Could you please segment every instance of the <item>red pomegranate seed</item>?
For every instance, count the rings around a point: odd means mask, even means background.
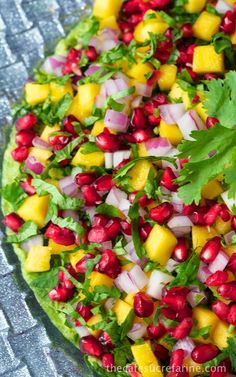
[[[98,339],[99,341],[102,345],[103,346],[107,348],[111,348],[113,346],[112,341],[109,335],[104,331],[100,334],[100,335]]]
[[[103,368],[109,370],[107,371],[112,371],[112,370],[114,366],[114,358],[113,354],[109,353],[104,353],[102,356],[101,360],[102,362],[102,366]]]
[[[227,319],[230,324],[234,326],[236,326],[236,304],[235,304],[231,306],[229,312]]]
[[[114,184],[115,185],[112,180],[112,176],[111,174],[107,174],[97,178],[97,180],[93,184],[96,190],[100,192],[105,192],[110,191],[113,186],[114,188]]]
[[[200,259],[205,263],[209,263],[213,261],[216,257],[221,249],[221,238],[217,236],[215,237],[214,237],[207,242],[202,249],[200,255]]]
[[[162,203],[158,206],[150,210],[149,215],[150,218],[155,221],[161,225],[165,223],[170,219],[174,212],[174,209],[172,204],[167,202],[163,202],[165,203]]]
[[[216,220],[221,210],[221,205],[216,203],[216,204],[212,206],[204,216],[204,218],[205,224],[211,226]]]
[[[20,147],[23,146],[28,147],[32,146],[32,140],[34,139],[35,135],[35,133],[30,130],[22,130],[18,132],[17,131],[16,138],[16,142]]]
[[[135,108],[133,111],[133,113],[131,123],[133,127],[139,129],[143,129],[147,127],[147,121],[143,111],[143,109],[139,108]]]
[[[148,116],[148,120],[149,124],[153,127],[155,127],[159,126],[161,119],[161,117],[160,116],[150,115]]]
[[[147,195],[146,194],[142,196],[138,199],[138,202],[140,206],[141,207],[145,207],[154,201],[152,200],[154,199],[149,199]],[[136,196],[136,192],[135,194],[134,198]]]
[[[74,48],[71,48],[69,51],[67,58],[69,60],[75,61],[80,59],[81,55],[81,51]]]
[[[142,377],[142,374],[138,371],[137,366],[136,364],[131,364],[130,366],[129,364],[127,370],[130,376],[133,377]]]
[[[29,113],[21,117],[16,120],[16,127],[18,131],[25,130],[29,130],[33,128],[36,124],[37,123],[37,119],[36,115],[32,113]]]
[[[187,24],[183,24],[181,28],[182,34],[183,32],[183,37],[186,38],[191,38],[193,34],[193,30],[192,25],[191,23],[185,23]]]
[[[170,366],[173,370],[174,369],[182,367],[185,356],[185,351],[181,349],[176,349],[178,350],[173,351],[171,355],[170,362]]]
[[[60,302],[66,302],[70,300],[73,297],[74,293],[74,289],[68,289],[64,287],[56,287],[50,291],[48,295],[50,299],[50,300]]]
[[[80,122],[77,118],[72,115],[70,115],[65,118],[64,117],[62,124],[64,132],[65,131],[72,134],[72,135],[76,135],[78,134],[73,124],[73,122],[81,124],[80,123]]]
[[[227,269],[235,274],[236,272],[236,253],[235,253],[233,254],[232,254],[229,260],[229,262],[227,266]]]
[[[235,30],[236,26],[236,22],[234,13],[232,12],[234,11],[227,11],[225,14],[221,24],[220,29],[223,33],[228,34],[233,34]]]
[[[98,56],[98,54],[94,46],[89,46],[87,50],[85,50],[85,54],[89,61],[89,62],[93,62],[97,60]]]
[[[150,0],[150,4],[152,7],[152,8],[160,10],[166,9],[169,6],[171,2],[171,0]]]
[[[132,224],[128,223],[126,220],[122,220],[121,222],[120,220],[121,229],[122,227],[122,232],[127,235],[132,235]]]
[[[216,74],[212,73],[207,73],[203,75],[203,79],[206,80],[210,81],[210,80],[214,79],[218,79],[220,77]]]
[[[236,231],[236,216],[233,216],[231,220],[231,225],[232,229]]]
[[[86,271],[86,263],[88,259],[94,259],[95,257],[95,255],[93,254],[86,254],[85,256],[78,261],[75,267],[76,272],[81,273],[85,273]]]
[[[88,236],[88,241],[94,243],[101,243],[105,242],[109,240],[108,237],[107,232],[104,226],[95,226],[89,231]]]
[[[66,228],[61,228],[58,226],[52,223],[47,227],[47,229],[45,233],[45,237],[46,237],[53,240],[55,243],[67,246],[74,244],[75,240],[75,238],[74,233],[70,230]]]
[[[102,132],[95,138],[96,144],[100,149],[106,152],[114,152],[120,149],[120,140],[118,136],[110,133],[104,132]]]
[[[205,206],[203,207],[198,207],[193,213],[191,217],[192,221],[194,224],[195,225],[204,226],[206,225],[205,220],[205,216],[209,208]]]
[[[111,240],[112,241],[116,238],[121,231],[121,227],[119,219],[115,218],[110,220],[109,221],[105,227],[105,231],[107,235],[107,240]]]
[[[141,227],[139,231],[140,232],[140,236],[143,241],[147,241],[146,240],[148,237],[152,229],[152,226],[148,223],[144,223]]]
[[[191,354],[191,357],[193,361],[199,364],[202,364],[207,362],[211,360],[217,356],[219,352],[218,348],[215,345],[211,344],[199,344],[201,345],[197,345],[193,350]]]
[[[184,318],[181,323],[177,326],[173,332],[173,337],[178,340],[185,338],[191,331],[193,326],[193,322],[192,318]]]
[[[154,349],[154,353],[158,359],[159,360],[164,361],[168,360],[169,356],[169,352],[165,347],[160,344],[155,344]]]
[[[160,185],[164,187],[170,191],[174,192],[177,191],[178,187],[178,185],[174,184],[174,179],[175,181],[176,177],[173,171],[170,167],[168,167],[164,170],[160,183]]]
[[[76,307],[76,312],[87,322],[93,315],[89,307],[84,305],[80,302],[79,302]]]
[[[168,319],[172,320],[176,320],[176,314],[172,309],[168,308],[162,308],[160,311],[161,314]],[[164,322],[163,325],[166,329],[169,329],[165,327]]]
[[[168,296],[182,296],[186,297],[189,292],[189,288],[187,287],[173,287],[169,289],[168,290],[165,295]]]
[[[212,305],[212,310],[221,320],[226,321],[229,313],[229,306],[223,302],[219,300],[217,301],[215,301]]]
[[[107,217],[103,215],[100,214],[96,214],[93,219],[92,224],[93,227],[100,226],[106,227],[105,226],[108,222],[109,221]]]
[[[236,281],[231,281],[233,282],[230,282],[223,284],[218,287],[217,292],[224,298],[228,300],[231,300],[236,301]]]
[[[141,143],[147,141],[149,138],[149,130],[139,129],[139,130],[132,132],[134,133],[124,135],[124,136],[127,141],[127,142],[134,143]]]
[[[95,206],[93,205],[98,204],[102,203],[102,200],[100,196],[97,192],[95,188],[92,186],[87,185],[83,185],[81,188],[81,191],[83,195],[83,197],[85,201],[86,206]]]
[[[133,39],[134,37],[133,33],[129,31],[125,32],[122,36],[122,41],[126,44],[128,45]]]
[[[197,78],[197,75],[191,68],[187,67],[186,66],[186,70],[194,82]],[[200,97],[197,95],[195,95],[192,101],[193,104],[198,103],[200,101]]]
[[[28,175],[27,181],[21,181],[20,184],[24,191],[29,195],[34,195],[36,191],[35,192],[35,188],[32,186],[31,182],[32,184],[32,176]]]
[[[134,27],[140,22],[142,21],[143,17],[143,15],[141,14],[133,14],[129,17],[129,21],[133,26]]]
[[[28,156],[29,152],[27,147],[23,146],[22,147],[18,147],[11,152],[11,155],[14,160],[18,162],[22,162],[25,161]]]
[[[114,279],[121,273],[121,265],[119,260],[115,253],[111,250],[109,249],[105,249],[107,250],[103,251],[102,256],[99,262],[96,266],[96,270],[100,272],[105,274]]]
[[[221,284],[224,284],[228,279],[228,273],[225,271],[217,271],[207,278],[206,283],[207,286],[217,286]]]
[[[148,324],[147,330],[147,334],[150,340],[151,339],[156,339],[154,340],[161,338],[166,332],[165,327],[160,323],[156,326],[155,327],[153,323],[149,325]]]
[[[219,120],[217,118],[213,117],[207,117],[206,122],[206,127],[209,129],[213,127],[214,126],[219,123]]]
[[[230,220],[231,218],[230,212],[229,211],[226,205],[225,204],[221,204],[221,209],[219,213],[219,215],[224,222],[226,222]]]
[[[183,210],[183,215],[188,216],[192,215],[197,208],[195,204],[190,204],[192,205],[184,205]]]
[[[180,311],[176,313],[176,321],[180,322],[184,319],[188,317],[192,317],[192,309],[190,307],[186,306],[183,310],[180,310]]]
[[[80,342],[80,349],[82,353],[87,354],[91,356],[99,358],[102,354],[103,351],[101,346],[97,339],[93,336],[92,335],[88,335],[88,336],[82,338]]]
[[[174,260],[181,263],[185,261],[189,258],[190,253],[189,248],[189,246],[186,239],[183,237],[182,237],[178,239],[178,242],[173,252],[172,257]]]
[[[74,285],[66,275],[63,271],[59,271],[58,274],[58,279],[61,287],[68,289],[69,289],[69,290],[74,288]]]
[[[13,212],[4,217],[2,221],[3,224],[10,229],[15,232],[18,232],[20,228],[23,224],[24,223],[23,219],[20,218],[19,215]]]
[[[229,366],[227,360],[227,359],[220,363],[215,367],[211,368],[210,375],[210,377],[226,377],[228,374]]]
[[[134,311],[137,316],[143,318],[141,317],[147,318],[145,317],[149,317],[153,314],[154,308],[154,304],[151,298],[146,295],[146,294],[140,292],[136,294],[134,298]]]
[[[172,309],[175,311],[179,311],[184,309],[186,305],[186,297],[182,296],[171,296],[167,295],[161,300],[162,304],[167,305]]]
[[[69,143],[70,139],[70,137],[68,136],[58,134],[58,135],[49,136],[49,144],[53,146],[61,146],[63,147]]]
[[[84,185],[89,185],[93,183],[96,178],[96,177],[95,173],[80,173],[76,175],[75,179],[77,184],[81,187]]]

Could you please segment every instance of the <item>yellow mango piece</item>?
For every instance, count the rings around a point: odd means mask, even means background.
[[[45,181],[50,184],[54,186],[59,190],[59,185],[57,180],[55,179],[47,178]]]
[[[236,29],[235,32],[232,34],[230,36],[231,41],[234,46],[236,43]]]
[[[102,316],[100,314],[96,314],[87,321],[87,326],[89,331],[93,336],[98,337],[101,333],[102,330],[94,330],[89,327],[93,327],[92,326],[97,324],[101,322],[102,322]]]
[[[188,0],[187,4],[185,6],[185,10],[189,13],[200,13],[202,11],[206,4],[207,0]]]
[[[94,166],[103,166],[105,161],[104,153],[102,151],[100,152],[95,152],[87,154],[84,154],[79,151],[81,150],[78,150],[76,154],[70,163],[74,166],[82,165],[88,168],[90,168]]]
[[[225,222],[219,217],[217,217],[216,221],[214,226],[216,230],[218,233],[223,235],[227,233],[231,230],[231,220],[230,220],[226,222]]]
[[[232,334],[228,332],[229,328],[229,324],[226,323],[226,322],[219,320],[215,328],[212,336],[213,342],[220,350],[223,350],[223,348],[226,348],[228,344],[227,343],[227,338],[228,338],[235,335],[236,334],[235,330]]]
[[[199,226],[193,226],[192,229],[192,242],[193,248],[195,252],[200,253],[201,250],[208,240],[214,237],[219,235],[215,229],[214,228]]]
[[[135,345],[131,346],[131,350],[134,357],[136,363],[143,377],[163,377],[163,375],[161,367],[157,359],[152,350],[151,346],[149,342],[145,342],[145,343],[139,345]]]
[[[118,24],[117,23],[116,18],[113,14],[112,16],[105,18],[101,19],[100,22],[100,30],[101,30],[108,27],[113,29],[118,30],[119,28]]]
[[[128,172],[128,176],[132,178],[130,180],[130,184],[136,192],[137,191],[143,190],[146,184],[149,172],[152,167],[152,164],[148,161],[142,160],[138,162],[137,162],[135,166]]]
[[[204,374],[204,369],[201,364],[195,363],[192,359],[191,357],[188,357],[184,359],[184,361],[183,365],[189,373],[189,376],[192,377],[202,375]]]
[[[219,29],[221,22],[221,17],[218,16],[214,14],[203,11],[199,16],[193,26],[193,33],[195,37],[206,41],[211,41],[212,38],[214,34],[216,34],[219,30]]]
[[[202,197],[205,199],[211,200],[215,199],[224,192],[220,183],[218,180],[214,179],[215,180],[212,180],[207,184],[203,187],[202,192]]]
[[[172,86],[171,90],[169,94],[169,97],[174,100],[178,99],[182,99],[182,100],[184,104],[186,109],[188,109],[192,106],[191,101],[187,92],[180,88],[180,86],[176,83],[174,83],[173,88]]]
[[[49,271],[50,269],[51,249],[50,247],[44,246],[32,246],[29,251],[25,262],[25,270],[28,272],[42,272]]]
[[[236,245],[232,245],[228,246],[224,249],[228,256],[232,256],[235,252],[236,254]]]
[[[40,197],[36,194],[26,198],[22,205],[21,205],[17,211],[18,215],[25,221],[32,221],[36,223],[39,227],[39,228],[43,228],[45,225],[45,221],[48,210],[49,195]]]
[[[92,114],[92,110],[95,100],[96,96],[98,95],[100,90],[100,86],[94,83],[90,83],[79,86],[77,94],[74,98],[71,105],[70,109],[68,111],[68,115],[73,115],[77,118],[78,118],[82,123],[84,119]]]
[[[98,135],[103,132],[104,128],[105,127],[104,122],[103,120],[100,120],[96,122],[95,123],[91,131],[91,135],[95,137]]]
[[[147,156],[147,152],[146,147],[144,142],[140,143],[138,145],[138,153],[139,157],[145,157]]]
[[[127,75],[141,83],[146,83],[147,81],[147,79],[145,75],[149,74],[153,72],[153,67],[148,63],[143,63],[140,61],[136,62],[138,63],[132,65],[131,68],[128,69],[127,74]]]
[[[135,265],[135,264],[131,262],[122,266],[122,271],[130,271]]]
[[[25,95],[27,103],[33,106],[43,102],[46,100],[49,95],[50,91],[50,87],[49,84],[41,84],[31,83],[27,83],[25,86]]]
[[[176,65],[168,64],[164,64],[159,68],[160,74],[157,80],[159,86],[161,90],[170,90],[171,88],[174,84],[176,80],[177,72],[177,67]]]
[[[163,226],[156,224],[152,229],[144,245],[148,256],[151,260],[159,263],[163,266],[165,266],[171,255],[177,243],[177,239],[171,231]]]
[[[219,322],[219,318],[217,317],[215,313],[204,307],[198,306],[193,309],[193,319],[197,321],[197,326],[199,329],[203,327],[211,326],[210,333],[209,331],[209,335],[210,339],[214,332],[218,322]],[[202,338],[197,339],[204,342],[202,339]]]
[[[69,81],[64,85],[60,85],[55,82],[51,82],[50,85],[50,94],[52,102],[57,102],[61,99],[67,94],[71,94],[69,95],[73,96],[73,89],[70,81]]]
[[[76,252],[69,254],[69,259],[70,263],[73,267],[74,268],[75,268],[77,263],[83,258],[85,254],[84,250],[77,250]]]
[[[194,72],[199,74],[210,73],[223,73],[224,71],[224,56],[221,52],[221,54],[217,54],[214,48],[215,47],[211,45],[207,45],[205,46],[198,46],[194,49],[193,62],[193,70]]]
[[[176,124],[169,125],[167,124],[162,120],[161,120],[159,128],[159,131],[160,137],[167,138],[172,145],[177,145],[182,141],[183,137],[181,132],[179,128]]]
[[[95,286],[99,286],[104,285],[108,287],[112,287],[113,285],[113,279],[102,273],[93,271],[90,276],[90,286],[93,290]]]
[[[134,33],[134,39],[139,42],[143,42],[150,39],[150,37],[149,33],[155,33],[153,34],[159,33],[164,34],[165,32],[168,28],[168,24],[158,19],[150,19],[145,21],[145,20],[140,22],[135,28]]]
[[[206,121],[208,117],[208,115],[204,107],[203,108],[203,104],[204,103],[200,102],[194,107],[196,108],[194,108],[197,113],[204,122],[206,122]]]
[[[124,301],[132,307],[133,307],[134,302],[134,298],[135,294],[127,294],[127,295],[124,300]]]
[[[112,309],[112,311],[116,314],[117,320],[118,325],[120,326],[126,319],[133,307],[124,301],[120,299],[118,299],[115,303]]]
[[[53,155],[52,151],[48,150],[46,150],[39,148],[35,147],[31,147],[30,149],[29,147],[29,155],[33,156],[38,160],[43,163],[46,163],[49,158]]]
[[[71,245],[67,246],[66,246],[59,244],[55,243],[52,239],[49,239],[48,245],[51,249],[51,254],[59,254],[63,251],[67,251],[72,250],[78,247],[76,244]]]
[[[122,5],[122,0],[96,0],[94,1],[93,10],[93,15],[97,17],[102,19],[107,18],[113,16],[116,18],[117,18]]]
[[[225,0],[228,4],[233,5],[234,5],[235,1],[236,0]]]
[[[46,142],[50,141],[49,140],[49,135],[50,137],[52,133],[60,131],[60,129],[59,124],[58,126],[57,124],[52,127],[48,126],[45,127],[41,135],[40,134],[40,138]]]

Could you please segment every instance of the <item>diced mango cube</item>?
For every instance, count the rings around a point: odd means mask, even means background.
[[[90,286],[93,290],[95,286],[99,286],[104,285],[108,287],[112,287],[113,285],[113,279],[104,274],[103,274],[99,272],[93,271],[90,276]]]
[[[118,299],[115,303],[112,309],[112,311],[116,314],[117,320],[118,325],[122,325],[126,319],[132,309],[132,306],[124,301],[120,299]]]
[[[230,36],[231,41],[234,46],[236,43],[236,29],[235,32],[232,34]]]
[[[214,179],[215,180],[212,180],[207,184],[203,187],[202,192],[202,197],[205,199],[211,200],[215,199],[224,192],[220,183],[218,180]]]
[[[94,166],[103,166],[105,161],[104,153],[102,151],[100,152],[93,152],[88,154],[84,154],[79,151],[81,150],[78,150],[76,154],[72,160],[71,163],[73,166],[77,166],[80,165],[85,166],[88,168],[90,168]]]
[[[176,80],[177,71],[177,67],[176,65],[168,64],[164,64],[159,68],[160,74],[157,80],[159,86],[161,90],[170,90],[171,88],[174,84]]]
[[[51,249],[50,247],[44,246],[32,246],[29,251],[25,262],[25,270],[28,272],[42,272],[49,271],[50,269]]]
[[[162,120],[161,120],[159,128],[159,133],[161,137],[166,138],[167,138],[172,145],[177,145],[182,141],[183,137],[181,132],[179,128],[176,124],[169,125],[167,124]]]
[[[71,105],[70,109],[68,111],[68,115],[73,115],[77,118],[82,122],[83,122],[85,118],[91,115],[95,100],[96,96],[98,95],[100,90],[100,86],[94,83],[90,83],[79,86],[77,94],[74,98]]]
[[[116,18],[113,14],[112,16],[105,18],[101,19],[100,22],[100,30],[101,30],[108,27],[113,29],[118,30],[119,28],[118,24],[117,23]]]
[[[187,92],[180,88],[176,81],[171,89],[170,94],[169,92],[169,97],[174,100],[180,99],[182,100],[184,104],[186,109],[188,109],[192,106],[191,101]]]
[[[64,85],[60,85],[55,82],[51,82],[50,85],[50,94],[52,102],[57,102],[61,99],[67,94],[71,94],[69,95],[73,96],[73,89],[70,81],[69,81]]]
[[[122,0],[96,0],[94,1],[93,10],[93,15],[97,17],[102,19],[107,18],[113,16],[117,18],[122,5]]]
[[[214,312],[207,308],[200,306],[198,306],[193,309],[193,317],[197,322],[197,326],[199,329],[204,327],[211,326],[209,333],[210,338],[214,332],[218,322],[219,322],[219,319]],[[203,339],[199,338],[200,341],[203,341],[201,340]]]
[[[190,377],[198,376],[200,375],[204,375],[204,369],[202,365],[194,362],[190,356],[186,358],[185,357],[183,365],[188,371]]]
[[[224,249],[228,256],[232,256],[235,252],[236,254],[236,245],[232,245],[228,246]]]
[[[122,271],[130,271],[135,265],[135,264],[131,262],[122,266]]]
[[[149,342],[144,342],[143,344],[139,344],[131,346],[131,350],[133,354],[136,363],[141,372],[142,377],[163,377],[163,375],[161,367],[157,359],[152,350],[151,346]]]
[[[132,294],[127,294],[127,295],[124,300],[124,301],[132,307],[133,307],[134,303],[134,296],[136,295]]]
[[[194,107],[196,108],[194,108],[197,113],[204,122],[206,122],[206,121],[208,117],[208,115],[205,108],[204,107],[202,102],[200,102]]]
[[[138,153],[139,157],[146,157],[148,155],[147,152],[146,147],[144,142],[140,143],[138,145]]]
[[[76,252],[69,254],[69,260],[71,264],[73,267],[74,268],[75,268],[77,263],[83,258],[85,254],[84,250],[77,250]]]
[[[89,332],[94,336],[97,337],[100,335],[101,331],[102,330],[94,330],[89,327],[93,327],[92,326],[97,324],[101,322],[102,322],[102,318],[101,314],[96,314],[87,321],[87,324]]]
[[[148,177],[149,172],[152,167],[152,164],[148,161],[142,160],[138,162],[137,162],[135,166],[128,172],[128,176],[132,178],[130,180],[129,182],[135,191],[138,191],[143,190],[146,184]]]
[[[149,33],[155,33],[153,34],[159,33],[164,34],[165,32],[168,28],[168,24],[163,21],[160,17],[155,18],[142,21],[136,26],[134,32],[134,36],[135,40],[139,42],[143,42],[146,40],[150,39],[150,37]]]
[[[153,67],[148,63],[143,63],[140,61],[136,62],[138,63],[132,65],[130,69],[127,71],[127,75],[141,83],[146,83],[147,81],[147,77],[145,76],[153,72]]]
[[[202,11],[206,4],[207,0],[188,0],[185,6],[185,10],[189,13],[200,13]]]
[[[163,226],[156,224],[152,229],[145,243],[145,247],[148,256],[151,260],[159,263],[163,266],[165,266],[171,255],[177,243],[177,239],[171,231]]]
[[[51,254],[59,254],[63,251],[68,251],[73,250],[78,247],[76,244],[71,245],[67,246],[66,246],[59,244],[55,243],[52,239],[49,239],[48,245],[51,249]]]
[[[205,46],[199,46],[195,47],[194,51],[193,60],[193,70],[194,72],[199,74],[210,73],[223,73],[224,71],[224,56],[221,52],[221,54],[217,54],[213,45],[209,45]]]
[[[49,140],[49,135],[50,137],[52,133],[60,131],[60,129],[59,124],[58,126],[57,124],[52,127],[48,126],[45,127],[40,137],[40,138],[46,142],[50,141]]]
[[[195,252],[200,253],[201,250],[208,240],[218,235],[217,231],[213,228],[201,226],[193,226],[192,229],[192,245]]]
[[[29,155],[33,156],[38,160],[43,163],[46,163],[49,158],[53,155],[52,151],[39,148],[35,147],[31,147],[30,149],[29,147]]]
[[[215,222],[215,225],[214,226],[216,230],[218,233],[223,235],[227,233],[231,230],[231,218],[230,220],[226,222],[221,219],[222,218],[218,216]]]
[[[49,95],[50,91],[50,87],[49,84],[41,84],[31,83],[27,83],[25,86],[25,94],[27,103],[33,106],[43,102],[46,100]]]
[[[105,127],[104,122],[103,120],[100,120],[96,122],[93,127],[91,131],[91,135],[95,137],[101,133],[103,132],[104,128]]]
[[[36,194],[35,195],[29,196],[26,198],[22,205],[21,205],[17,211],[18,215],[25,221],[32,221],[36,223],[39,227],[39,228],[43,228],[45,225],[45,221],[48,210],[49,195],[40,197]]]
[[[221,17],[218,16],[214,14],[205,11],[201,13],[196,21],[193,26],[193,32],[195,37],[206,41],[211,41],[213,35],[217,33],[219,29],[221,22]]]
[[[233,333],[229,333],[229,324],[220,320],[218,320],[218,322],[216,326],[212,335],[213,343],[221,350],[223,350],[223,348],[226,348],[228,344],[227,343],[227,338],[228,338],[235,335],[235,330]]]

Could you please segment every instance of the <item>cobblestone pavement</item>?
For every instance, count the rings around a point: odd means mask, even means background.
[[[10,246],[4,243],[3,234],[0,233],[2,244],[0,248],[0,376],[9,377],[77,377],[90,375],[84,366],[79,367],[82,363],[82,358],[79,352],[62,337],[49,321],[38,305],[33,295],[21,277],[18,262]],[[20,96],[22,87],[32,68],[44,56],[45,48],[52,49],[56,40],[63,36],[68,27],[77,21],[81,11],[89,1],[77,0],[0,0],[0,124],[1,128],[0,139],[0,146],[2,152],[6,144],[11,122],[10,112],[11,104]],[[66,354],[70,354],[70,358]]]

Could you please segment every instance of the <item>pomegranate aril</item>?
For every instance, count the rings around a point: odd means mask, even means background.
[[[235,30],[236,26],[236,19],[234,14],[233,11],[227,11],[225,14],[221,24],[220,29],[223,33],[228,34],[233,34]]]
[[[150,0],[149,2],[152,8],[152,9],[156,9],[161,10],[165,9],[170,5],[171,1],[172,0]]]
[[[136,294],[134,298],[134,311],[137,316],[143,318],[141,317],[147,318],[145,317],[149,317],[153,314],[154,308],[154,304],[151,298],[146,295],[146,294],[140,292]]]
[[[81,188],[81,191],[83,195],[85,202],[86,206],[95,206],[93,205],[98,204],[102,203],[101,197],[100,196],[97,192],[95,188],[92,186],[87,185],[83,185]]]
[[[162,304],[167,305],[172,309],[175,311],[179,311],[184,309],[186,305],[186,297],[182,296],[178,296],[176,295],[172,296],[166,295],[162,300]]]
[[[87,322],[93,315],[89,307],[84,305],[80,302],[79,302],[76,307],[76,312]]]
[[[32,113],[29,113],[21,117],[16,120],[16,127],[18,131],[25,130],[29,130],[33,128],[36,124],[37,123],[37,119],[36,115]]]
[[[155,327],[153,323],[149,325],[148,324],[147,330],[147,334],[150,340],[151,339],[156,339],[154,340],[161,338],[166,332],[166,330],[164,326],[160,323],[156,326]]]
[[[236,216],[233,216],[231,220],[231,225],[232,229],[236,231]]]
[[[165,307],[161,309],[160,312],[162,315],[168,319],[173,320],[173,321],[176,320],[176,313],[170,308],[165,308]],[[164,322],[163,325],[165,326]]]
[[[228,376],[229,364],[226,360],[228,359],[224,360],[215,367],[211,368],[210,373],[210,377],[226,377]]]
[[[80,349],[82,353],[95,357],[99,358],[102,354],[103,350],[100,344],[97,339],[93,336],[92,335],[88,335],[88,336],[82,338],[80,342]]]
[[[98,54],[94,46],[88,46],[88,48],[89,49],[85,50],[85,54],[89,61],[89,62],[93,62],[97,60]]]
[[[146,240],[148,237],[152,229],[152,226],[148,223],[144,223],[139,230],[140,238],[141,236],[142,241],[146,241]]]
[[[106,347],[107,348],[111,348],[113,346],[112,341],[109,335],[104,330],[100,335],[98,339],[102,346]]]
[[[190,204],[192,205],[184,205],[183,208],[183,215],[188,216],[192,215],[194,211],[196,211],[197,208],[195,204]]]
[[[132,132],[134,133],[124,135],[125,139],[130,143],[141,143],[147,141],[149,138],[149,131],[145,129],[139,129],[139,130]]]
[[[122,41],[126,44],[128,45],[133,39],[134,37],[133,33],[129,31],[125,32],[122,36]]]
[[[109,353],[104,353],[102,356],[101,360],[102,362],[102,366],[103,368],[109,370],[107,371],[112,371],[112,370],[114,366],[114,358],[113,354]]]
[[[119,260],[115,253],[111,250],[109,249],[105,249],[107,250],[103,251],[102,256],[99,262],[96,266],[96,270],[100,272],[105,274],[114,279],[121,273],[121,265]]]
[[[183,32],[183,37],[186,38],[191,38],[193,34],[193,30],[192,25],[191,23],[185,23],[187,24],[183,24],[181,28],[182,34]]]
[[[208,207],[207,207],[203,206],[205,207],[200,207],[196,208],[196,209],[192,214],[191,218],[194,225],[205,226],[206,226],[205,217],[206,214],[208,210]]]
[[[70,48],[67,58],[69,60],[75,61],[80,59],[81,55],[81,50],[79,50],[74,48]]]
[[[29,175],[27,179],[27,181],[21,181],[20,184],[24,191],[29,195],[34,195],[36,191],[35,192],[35,188],[34,188],[31,183],[32,181],[32,176]]]
[[[190,253],[189,246],[185,238],[182,237],[178,239],[178,241],[177,245],[176,245],[172,255],[172,258],[176,261],[181,263],[185,261],[189,258]]]
[[[53,301],[62,302],[66,302],[70,300],[73,297],[74,293],[74,289],[68,289],[64,287],[59,287],[61,286],[57,287],[56,287],[50,291],[48,295],[51,300]]]
[[[85,273],[86,271],[86,263],[88,259],[94,259],[95,257],[95,255],[91,254],[86,254],[85,256],[80,259],[77,263],[75,267],[76,272],[81,273]]]
[[[213,127],[214,126],[219,123],[219,120],[217,118],[213,117],[208,117],[206,120],[206,127],[209,129]]]
[[[215,301],[212,305],[212,310],[221,320],[226,321],[229,313],[229,306],[223,302],[219,300],[217,301]]]
[[[178,187],[179,186],[175,184],[174,181],[176,178],[176,177],[173,171],[170,167],[168,167],[164,170],[160,183],[160,185],[164,187],[170,191],[174,192],[177,191]]]
[[[98,226],[102,226],[104,227],[108,222],[109,221],[107,217],[103,215],[99,214],[96,214],[93,219],[92,224],[93,227]]]
[[[235,304],[231,306],[229,310],[229,312],[227,318],[228,321],[231,325],[236,326],[236,304]]]
[[[144,207],[148,205],[153,202],[153,199],[149,199],[147,195],[146,194],[142,196],[138,199],[138,202],[140,206],[140,207]],[[136,193],[135,194],[136,196]]]
[[[124,220],[122,220],[121,222],[120,220],[121,229],[122,227],[122,232],[126,234],[127,235],[132,235],[132,224],[131,224]]]
[[[143,129],[147,127],[147,121],[143,111],[143,109],[139,108],[135,108],[133,112],[131,123],[133,127],[139,129]]]
[[[211,226],[216,220],[216,219],[220,213],[221,209],[221,205],[217,204],[215,204],[210,208],[204,216],[204,218],[205,224]]]
[[[197,345],[193,350],[191,354],[191,357],[193,361],[199,364],[202,364],[207,362],[211,360],[217,356],[219,352],[218,348],[215,345],[211,344],[199,344],[201,345]]]
[[[58,135],[49,136],[49,144],[53,146],[56,146],[58,149],[58,146],[63,147],[69,143],[70,139],[70,137],[68,136],[58,134]]]
[[[120,143],[120,138],[116,135],[110,133],[104,132],[102,132],[95,138],[96,144],[100,149],[106,152],[114,152],[118,150],[119,150],[121,142]]]
[[[4,217],[2,221],[3,224],[10,229],[15,232],[18,232],[20,228],[23,224],[24,222],[22,218],[17,214],[13,212]]]
[[[170,366],[174,371],[174,369],[182,367],[185,356],[185,351],[181,349],[176,349],[178,350],[173,351],[171,355],[170,362]]]
[[[113,218],[115,219],[112,219],[107,223],[105,227],[105,231],[107,236],[107,240],[111,240],[112,241],[117,237],[121,230],[121,227],[120,222],[117,218]]]
[[[96,177],[95,173],[80,173],[76,175],[75,179],[77,184],[81,187],[84,185],[89,185],[93,183],[96,178]]]
[[[162,225],[170,219],[174,212],[174,208],[173,205],[167,202],[163,202],[165,203],[162,203],[158,206],[152,209],[151,210],[149,213],[149,217],[153,220]]]
[[[73,289],[74,287],[74,285],[66,275],[63,271],[59,271],[58,274],[58,279],[60,283],[60,286],[67,289]]]
[[[131,377],[142,377],[142,374],[139,372],[136,364],[130,364],[132,365],[128,365],[127,370],[127,371]]]
[[[45,233],[45,237],[46,237],[53,240],[54,242],[59,244],[61,245],[68,246],[74,244],[75,240],[75,238],[74,233],[70,230],[66,228],[60,228],[60,227],[56,225],[51,223],[48,227]]]
[[[18,147],[11,152],[11,155],[14,160],[18,162],[22,162],[25,161],[28,156],[29,152],[27,147],[23,146],[19,147]]]
[[[210,80],[214,79],[218,79],[219,78],[218,74],[212,73],[207,73],[203,75],[203,79],[206,80],[210,81]]]
[[[160,344],[156,344],[154,348],[154,353],[156,356],[158,360],[164,361],[168,360],[169,356],[169,352],[165,347]]]
[[[227,269],[233,273],[236,274],[236,253],[235,253],[233,254],[232,254],[229,260],[229,262],[227,266]]]
[[[63,130],[74,135],[77,135],[77,132],[73,124],[73,122],[78,123],[80,123],[78,119],[72,115],[71,115],[67,116],[67,117],[63,119],[62,126],[63,126]]]
[[[225,222],[228,222],[231,218],[230,212],[229,211],[226,205],[225,204],[221,204],[221,208],[219,214],[220,218]]]
[[[229,300],[236,301],[236,281],[231,281],[233,282],[230,282],[220,285],[217,290],[218,294],[224,298],[225,299]]]
[[[206,283],[207,286],[217,286],[226,282],[228,278],[228,273],[225,271],[217,271],[207,278]]]
[[[16,142],[18,145],[19,146],[23,146],[28,147],[32,146],[32,142],[35,136],[35,133],[30,130],[22,130],[18,132],[17,131],[16,138]]]
[[[100,192],[105,192],[110,191],[113,186],[114,188],[114,184],[115,185],[112,180],[112,176],[111,174],[107,174],[100,177],[95,181],[93,185],[94,185],[95,189]]]
[[[200,254],[200,258],[204,263],[208,263],[213,262],[216,257],[220,251],[222,246],[221,245],[221,238],[217,236],[215,237],[214,237],[207,242],[202,249]]]
[[[177,326],[173,332],[173,337],[178,340],[185,338],[191,331],[193,326],[193,322],[192,318],[184,318],[181,323]]]
[[[89,231],[88,236],[88,241],[94,243],[102,243],[109,240],[107,234],[107,232],[104,226],[95,226]]]

